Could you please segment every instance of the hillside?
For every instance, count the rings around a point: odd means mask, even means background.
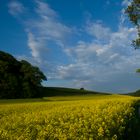
[[[82,89],[76,89],[68,88],[54,87],[44,87],[42,88],[41,89],[41,93],[42,95],[40,96],[44,97],[57,96],[64,96],[79,95],[93,94],[97,94],[100,95],[98,94],[105,95],[111,95],[108,93],[104,93],[93,91],[86,90]]]
[[[128,95],[140,97],[140,90],[137,90],[137,91],[130,93],[128,93]]]

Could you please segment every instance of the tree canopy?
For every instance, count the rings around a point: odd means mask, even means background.
[[[42,87],[41,83],[43,80],[47,80],[47,79],[43,73],[44,72],[41,72],[39,68],[31,65],[30,63],[24,60],[20,61],[17,60],[11,55],[2,51],[0,51],[0,98],[24,98],[39,97],[40,95],[40,87]]]
[[[136,26],[138,33],[138,37],[134,40],[132,41],[132,45],[136,48],[134,49],[140,48],[140,0],[133,0],[130,5],[129,4],[126,10],[126,14],[127,13],[130,20],[134,25],[135,26]]]

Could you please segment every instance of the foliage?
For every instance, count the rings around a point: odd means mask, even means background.
[[[41,81],[46,79],[45,75],[40,71],[38,67],[33,66],[28,62],[24,60],[20,61],[16,60],[14,57],[7,53],[0,51],[0,98],[27,98],[34,97],[38,96],[38,89],[41,85]]]
[[[20,81],[19,77],[15,76],[19,74],[20,64],[14,57],[8,54],[1,51],[0,52],[0,98],[12,97],[14,98],[19,94],[18,92],[20,89],[20,85],[18,84]]]
[[[137,69],[136,72],[139,73],[140,73],[140,69]]]
[[[25,98],[26,97],[38,97],[39,87],[41,87],[41,84],[42,80],[46,80],[46,78],[44,74],[42,73],[38,67],[33,66],[28,62],[24,60],[23,60],[19,63],[21,63],[20,73],[21,72],[23,76],[22,77],[22,86]]]
[[[133,0],[130,5],[129,4],[126,10],[126,14],[127,13],[130,20],[136,27],[138,32],[138,38],[137,39],[132,41],[132,43],[135,48],[139,48],[140,46],[140,0]]]
[[[140,90],[137,90],[137,91],[127,94],[129,95],[139,97],[140,97]]]
[[[111,140],[122,139],[128,122],[132,119],[135,111],[134,106],[137,100],[137,99],[132,97],[126,96],[107,96],[103,98],[98,97],[94,99],[73,101],[39,102],[30,103],[2,104],[0,106],[0,125],[1,123],[0,132],[0,139],[17,139],[22,140],[26,139],[27,140],[36,139],[40,140],[47,139],[59,139],[65,140],[69,139],[74,140],[80,140],[78,139],[87,140],[87,139],[94,140],[106,140],[104,139]]]

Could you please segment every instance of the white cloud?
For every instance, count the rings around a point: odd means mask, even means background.
[[[36,40],[35,39],[34,35],[33,34],[29,32],[28,35],[28,45],[31,51],[32,56],[35,58],[36,58],[37,61],[40,61],[40,51],[43,46],[39,46],[42,44],[40,43]]]
[[[122,6],[126,6],[130,5],[132,0],[123,0],[122,2]]]
[[[95,89],[100,85],[108,83],[109,84],[112,80],[114,84],[116,78],[116,81],[121,83],[121,79],[120,75],[126,75],[123,77],[131,76],[136,78],[135,74],[135,70],[140,66],[140,62],[138,61],[140,58],[140,52],[138,51],[134,51],[134,49],[130,46],[131,42],[132,39],[135,38],[136,34],[136,29],[132,28],[123,27],[116,32],[112,32],[108,27],[102,27],[96,23],[96,27],[100,27],[103,29],[102,30],[98,30],[98,34],[102,34],[102,31],[104,32],[102,38],[104,38],[106,43],[102,43],[101,38],[97,36],[97,39],[93,38],[91,42],[83,41],[79,41],[75,47],[69,49],[68,48],[66,52],[76,60],[71,63],[71,64],[63,66],[58,67],[58,73],[59,77],[56,78],[65,79],[69,79],[74,84],[72,85],[79,88],[83,86],[86,88],[93,89]],[[124,92],[124,87],[119,84],[115,87],[113,87],[111,83],[110,84],[114,89],[115,90],[119,92]],[[129,88],[125,89],[126,92],[134,89],[135,88],[130,86]],[[109,86],[108,84],[108,88],[103,87],[106,91],[111,91]],[[125,86],[129,83],[131,83],[126,80],[125,80],[126,84],[121,84]],[[105,37],[108,32],[110,37]],[[96,86],[95,88],[94,86],[94,82]],[[116,89],[119,87],[121,89]],[[101,90],[103,88],[101,87],[100,87]],[[118,76],[120,79],[117,78]],[[95,34],[96,36],[96,31]],[[129,80],[132,78],[128,79]],[[99,89],[98,87],[97,90]]]
[[[9,13],[13,15],[14,16],[19,16],[17,15],[21,14],[25,12],[25,8],[22,3],[21,3],[17,1],[11,1],[8,5],[9,9]]]
[[[52,9],[50,7],[47,3],[45,3],[39,0],[36,0],[37,6],[36,10],[42,17],[45,16],[52,17],[52,18],[57,16],[57,13]]]
[[[100,23],[98,23],[88,22],[86,29],[87,33],[95,37],[100,40],[108,40],[110,37],[111,32],[110,28],[106,27],[105,27]]]
[[[72,33],[72,29],[64,24],[59,20],[59,17],[56,12],[52,9],[50,7],[48,4],[39,0],[36,0],[35,3],[36,7],[35,7],[33,12],[34,16],[32,16],[29,14],[31,16],[24,16],[24,22],[23,20],[19,20],[24,24],[25,30],[27,34],[28,40],[27,44],[31,52],[32,57],[35,58],[36,61],[40,62],[45,58],[42,58],[43,54],[49,50],[48,47],[49,45],[47,44],[54,44],[57,46],[61,47],[60,49],[64,47],[68,36]],[[9,13],[15,16],[16,14],[16,18],[18,18],[22,19],[22,14],[26,8],[23,5],[23,4],[17,1],[13,1],[9,3]],[[28,8],[28,12],[30,11]]]
[[[71,32],[71,29],[59,21],[58,16],[56,12],[50,8],[48,4],[40,1],[37,1],[37,6],[36,11],[37,15],[38,13],[39,19],[38,21],[35,21],[35,23],[31,25],[33,28],[37,28],[38,32],[39,30],[40,36],[42,36],[48,39],[56,41],[56,42],[64,39],[67,34]]]
[[[40,1],[36,1],[37,7],[35,10],[36,14],[37,14],[38,18],[30,20],[27,25],[28,31],[34,37],[34,41],[29,37],[31,37],[29,34],[28,44],[32,51],[32,56],[35,57],[37,56],[38,59],[41,59],[41,55],[38,54],[44,53],[44,49],[43,49],[41,49],[46,47],[46,45],[52,42],[59,46],[63,48],[65,44],[65,41],[67,37],[71,32],[71,28],[67,27],[67,26],[60,22],[57,14],[54,10],[50,8],[48,4]],[[43,52],[41,51],[43,50]]]

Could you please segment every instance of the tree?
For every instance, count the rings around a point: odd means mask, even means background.
[[[81,89],[80,87],[80,90],[84,90],[83,86]]]
[[[130,20],[134,25],[135,27],[136,25],[138,35],[136,39],[132,41],[132,45],[133,45],[135,49],[140,48],[140,0],[133,0],[130,5],[129,4],[125,12],[127,13]],[[139,73],[140,73],[140,69],[137,69],[136,72]]]
[[[24,98],[39,97],[40,95],[40,89],[42,86],[41,84],[42,80],[47,80],[45,76],[40,70],[38,67],[33,66],[28,62],[24,60],[20,61],[17,61],[14,57],[7,53],[0,51],[0,98]]]
[[[41,84],[42,80],[47,80],[45,76],[40,70],[38,67],[33,66],[28,62],[24,60],[23,60],[19,63],[21,63],[21,67],[20,71],[22,75],[22,86],[25,98],[26,97],[36,97],[38,96],[39,88],[40,86],[41,88]]]
[[[0,98],[4,98],[8,97],[9,98],[17,98],[18,95],[20,90],[19,81],[19,77],[17,76],[18,74],[18,70],[20,66],[20,63],[12,56],[7,53],[5,53],[1,51],[0,52]]]
[[[134,40],[132,41],[132,45],[133,45],[135,49],[140,48],[140,0],[133,0],[130,5],[129,4],[126,10],[126,14],[127,13],[130,20],[134,25],[135,26],[136,26],[138,33],[138,37]]]

